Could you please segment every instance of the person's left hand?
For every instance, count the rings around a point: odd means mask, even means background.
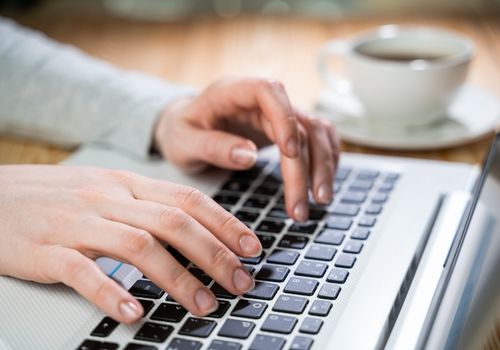
[[[334,128],[330,123],[311,116],[292,107],[283,85],[279,82],[255,78],[243,79],[222,80],[211,85],[196,97],[179,100],[169,105],[162,114],[155,130],[155,146],[169,161],[188,171],[201,171],[209,165],[213,165],[223,168],[241,170],[252,167],[257,159],[257,148],[273,143],[278,145],[281,155],[281,169],[284,181],[285,202],[288,214],[297,221],[305,221],[308,217],[308,191],[310,187],[316,202],[326,204],[331,201],[333,194],[333,180],[339,157],[339,141]]]

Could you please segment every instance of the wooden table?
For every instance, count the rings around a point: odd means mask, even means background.
[[[294,18],[280,18],[251,16],[225,20],[207,17],[196,18],[178,23],[148,23],[110,18],[102,15],[96,16],[41,12],[18,18],[21,23],[41,30],[57,40],[75,45],[92,55],[99,57],[127,69],[135,69],[201,88],[219,77],[230,75],[248,75],[271,76],[284,82],[293,102],[302,108],[311,108],[323,86],[316,72],[315,61],[317,51],[328,39],[345,37],[362,30],[388,23],[430,25],[447,28],[462,33],[474,41],[477,53],[470,70],[469,81],[485,88],[500,97],[500,20],[496,18],[457,17],[449,18],[397,18],[353,19],[331,22]],[[0,163],[57,163],[69,155],[70,151],[25,140],[18,140],[5,136],[0,136]],[[411,152],[385,151],[344,143],[343,147],[345,151],[438,159],[475,163],[482,160],[490,140],[487,138],[468,145],[444,150]]]

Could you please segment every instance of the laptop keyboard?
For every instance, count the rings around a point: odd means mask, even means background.
[[[216,311],[204,318],[193,317],[162,290],[144,276],[130,288],[131,294],[138,298],[144,309],[144,320],[137,332],[130,334],[130,342],[122,348],[128,350],[142,349],[195,350],[201,349],[220,350],[236,350],[248,348],[240,341],[250,339],[250,350],[290,349],[295,350],[310,350],[335,302],[342,297],[342,291],[349,282],[349,276],[356,268],[357,261],[363,253],[363,249],[399,177],[398,173],[385,173],[370,169],[338,168],[334,185],[335,199],[330,205],[323,206],[311,204],[310,219],[305,223],[297,223],[289,219],[284,208],[282,180],[277,163],[259,161],[256,166],[248,170],[234,173],[212,198],[256,232],[263,247],[263,254],[257,257],[240,259],[247,269],[256,279],[255,288],[241,297],[232,295],[171,247],[166,248],[174,257],[215,294],[219,301],[219,306]],[[120,349],[120,344],[107,340],[120,324],[109,317],[104,317],[78,349],[82,350],[107,349]]]

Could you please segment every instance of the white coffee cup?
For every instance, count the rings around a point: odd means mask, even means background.
[[[468,67],[473,55],[473,45],[469,40],[444,30],[426,27],[409,27],[393,25],[386,25],[371,31],[363,33],[349,40],[335,41],[328,42],[319,53],[318,60],[319,73],[329,87],[339,94],[357,98],[362,106],[362,114],[368,121],[394,127],[403,127],[423,125],[446,118],[446,111],[466,77]],[[347,79],[329,70],[328,63],[334,54],[345,61]]]

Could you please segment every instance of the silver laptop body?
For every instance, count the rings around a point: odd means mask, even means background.
[[[478,296],[491,294],[491,272],[498,257],[499,216],[500,210],[499,151],[490,164],[495,164],[496,180],[492,175],[486,178],[483,191],[479,192],[480,168],[467,164],[352,154],[342,154],[341,166],[356,169],[369,169],[384,173],[398,173],[399,177],[354,266],[327,316],[321,317],[323,324],[319,333],[313,336],[312,349],[408,349],[471,348],[477,345],[477,339],[470,335],[465,343],[460,334],[479,334],[479,327],[471,327],[467,320],[487,318],[470,312],[472,304],[489,311],[493,308],[477,302]],[[149,344],[164,350],[174,337],[196,340],[205,349],[216,339],[231,340],[248,349],[257,334],[276,335],[286,339],[285,348],[292,346],[295,336],[300,335],[299,326],[308,313],[296,315],[297,325],[289,335],[271,334],[261,330],[264,320],[272,311],[274,300],[268,302],[269,306],[263,318],[250,320],[256,325],[248,339],[225,339],[218,336],[219,329],[229,313],[217,321],[217,326],[208,338],[190,338],[177,334],[183,322],[172,324],[174,330],[167,340],[157,344],[133,340],[134,336],[145,320],[133,325],[120,325],[104,340],[89,335],[105,315],[65,285],[43,285],[0,276],[0,349],[75,349],[86,339],[114,342],[122,349],[129,342]],[[228,172],[216,170],[197,176],[187,176],[169,164],[160,160],[147,161],[135,159],[95,144],[82,149],[64,163],[70,165],[88,165],[131,170],[147,176],[194,186],[212,196],[227,178]],[[143,274],[127,264],[114,277],[128,289]],[[273,161],[277,159],[276,148],[270,148],[262,151],[261,158]],[[478,205],[472,205],[478,193],[482,193]],[[294,277],[292,268],[287,280]],[[280,285],[280,295],[286,281]],[[500,147],[498,136],[495,148]],[[234,306],[238,299],[229,301]],[[325,276],[319,279],[322,284],[325,280]]]

